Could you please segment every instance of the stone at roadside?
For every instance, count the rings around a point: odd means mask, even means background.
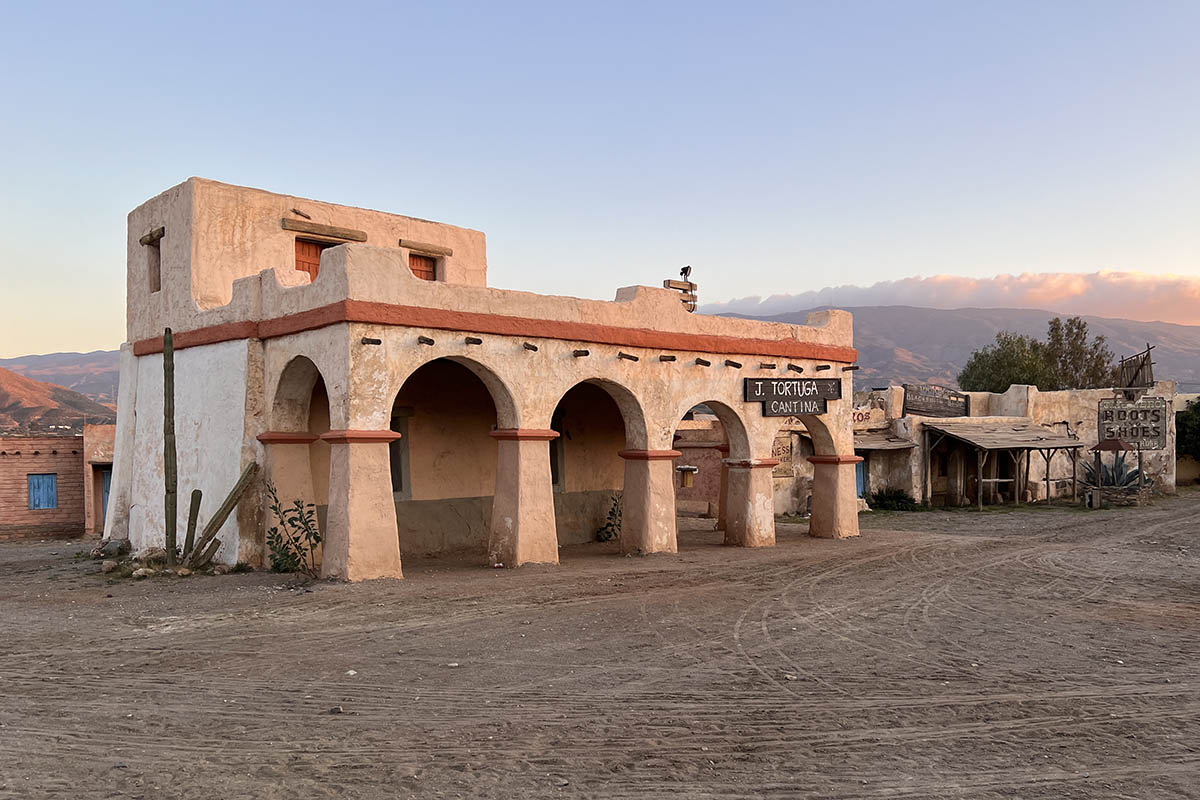
[[[228,574],[231,570],[230,565],[222,564],[217,564],[213,569],[213,573],[217,575],[223,575]]]
[[[192,574],[191,570],[185,567],[182,567],[176,570],[176,575],[180,577],[186,577]]]
[[[107,559],[101,563],[101,571],[104,573],[110,573],[117,569],[119,563],[115,560]]]
[[[165,564],[167,559],[166,549],[159,547],[152,547],[144,551],[140,556],[140,560],[148,564]]]
[[[122,539],[104,539],[91,552],[91,557],[96,560],[105,559],[115,559],[129,552],[130,546],[128,540]]]
[[[153,569],[145,567],[135,570],[131,575],[136,579],[142,579],[154,576],[157,572]]]

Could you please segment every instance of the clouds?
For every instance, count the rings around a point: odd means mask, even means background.
[[[928,278],[916,277],[880,282],[867,287],[845,286],[794,294],[777,294],[764,299],[756,296],[703,305],[704,313],[778,314],[826,305],[845,307],[887,305],[904,305],[950,309],[969,307],[1002,308],[1032,308],[1061,313],[1200,325],[1200,278],[1177,275],[1152,275],[1147,273],[1102,271],[1088,274],[1056,273],[1001,275],[989,278],[972,278],[948,275],[936,275]]]

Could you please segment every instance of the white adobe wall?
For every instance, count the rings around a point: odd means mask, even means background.
[[[182,545],[192,489],[199,488],[203,493],[198,528],[202,528],[236,482],[241,474],[247,386],[247,340],[241,340],[185,349],[175,353],[175,412],[178,473],[178,542]],[[164,544],[163,459],[163,365],[161,353],[136,358],[137,384],[134,426],[129,521],[129,537],[134,553]],[[228,518],[217,537],[223,542],[215,561],[234,564],[240,540],[236,513]],[[117,440],[125,441],[120,431]]]

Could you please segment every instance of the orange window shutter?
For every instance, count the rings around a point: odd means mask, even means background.
[[[415,276],[422,279],[432,281],[436,281],[436,272],[437,258],[410,253],[409,260],[410,269]]]
[[[296,270],[308,273],[314,281],[317,276],[320,264],[320,254],[325,247],[319,243],[301,240],[295,241]]]

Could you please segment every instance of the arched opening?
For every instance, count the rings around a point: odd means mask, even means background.
[[[400,549],[403,558],[447,555],[484,556],[487,550],[496,482],[497,441],[489,435],[498,425],[498,404],[489,386],[504,388],[494,376],[486,383],[478,373],[490,374],[481,365],[442,358],[426,363],[406,378],[393,403],[390,428],[402,436],[390,445],[390,476],[396,513]],[[512,407],[505,391],[500,400]]]
[[[751,455],[748,437],[743,421],[733,409],[723,403],[711,400],[691,405],[682,415],[673,434],[673,448],[681,454],[674,459],[674,474],[677,538],[679,550],[697,546],[712,546],[724,543],[729,503],[730,472],[728,462],[734,459],[749,459]]]
[[[267,473],[282,504],[287,507],[297,500],[317,507],[319,525],[324,531],[329,497],[330,445],[320,437],[330,430],[330,405],[325,382],[313,361],[303,356],[297,356],[290,361],[281,373],[276,388],[271,417],[272,436],[266,439]],[[268,515],[266,528],[277,522]]]
[[[626,401],[637,402],[622,387],[589,381],[577,384],[564,394],[555,408],[550,427],[560,435],[550,442],[550,458],[557,540],[560,548],[596,542],[612,542],[611,548],[616,549],[626,464],[619,453],[627,449],[629,440],[625,415],[614,394]]]

